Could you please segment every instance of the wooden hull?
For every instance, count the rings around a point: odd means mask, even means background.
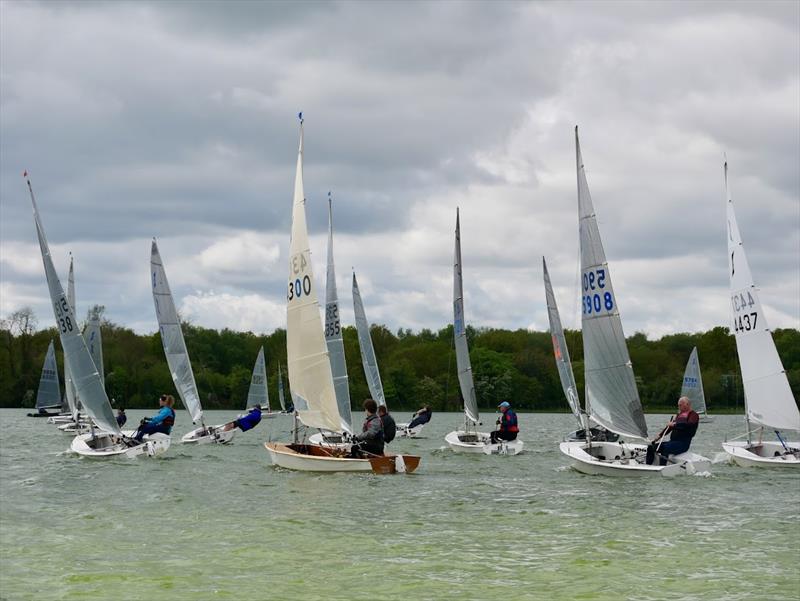
[[[590,450],[585,442],[564,442],[560,444],[560,451],[571,458],[573,469],[585,474],[617,477],[650,476],[672,477],[710,471],[711,461],[704,457],[690,452],[672,456],[674,462],[665,466],[655,465],[647,465],[643,459],[648,445],[610,442],[592,443]]]
[[[391,455],[377,457],[370,459],[357,459],[341,456],[345,454],[340,450],[309,444],[265,443],[265,447],[269,454],[273,465],[297,471],[324,472],[371,472],[383,474],[405,472],[410,473],[416,470],[419,464],[420,458],[416,456],[406,455],[399,456]]]
[[[749,444],[745,441],[734,441],[721,444],[723,448],[733,462],[738,465],[744,467],[787,468],[800,468],[800,453],[786,454],[784,447],[778,442],[763,442],[759,444]],[[800,449],[800,442],[785,442],[786,446],[792,449]]]

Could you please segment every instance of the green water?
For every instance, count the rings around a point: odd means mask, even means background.
[[[361,600],[366,599],[535,599],[738,600],[800,598],[800,474],[715,464],[712,477],[617,479],[582,475],[568,469],[556,442],[575,425],[569,415],[531,414],[520,416],[525,453],[516,457],[456,455],[444,448],[443,436],[461,420],[457,414],[435,414],[422,439],[397,441],[392,448],[422,455],[417,474],[390,476],[296,473],[272,468],[262,442],[279,437],[291,426],[288,416],[262,422],[254,432],[240,433],[232,446],[185,447],[176,442],[191,427],[186,412],[179,412],[171,449],[159,459],[92,461],[65,454],[70,438],[42,420],[25,418],[23,410],[1,410],[0,437],[0,598],[4,600],[273,599]],[[741,417],[719,415],[713,423],[703,424],[692,449],[713,458],[721,452],[719,441],[740,431]],[[232,412],[209,412],[216,424],[236,415]],[[651,430],[666,423],[666,416],[649,416]],[[130,411],[129,423],[137,423],[143,412]]]

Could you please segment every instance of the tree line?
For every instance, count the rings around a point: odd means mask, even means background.
[[[641,332],[628,338],[628,347],[645,411],[672,411],[681,388],[684,369],[692,348],[697,345],[709,412],[743,412],[743,392],[734,338],[725,327],[716,327],[706,332],[673,334],[651,341]],[[492,411],[500,401],[509,400],[519,410],[567,411],[555,363],[550,333],[544,332],[467,327],[467,337],[479,406]],[[436,411],[459,411],[462,406],[456,368],[452,324],[437,331],[401,329],[394,333],[385,326],[376,324],[370,329],[388,405],[393,410],[410,411],[426,403]],[[183,330],[204,409],[244,409],[251,375],[259,348],[264,345],[271,405],[277,406],[277,369],[281,365],[288,398],[289,393],[286,372],[286,330],[278,329],[268,335],[204,328],[186,322]],[[167,392],[178,398],[166,363],[159,333],[141,334],[103,319],[102,332],[106,388],[116,407],[153,408],[159,395]],[[45,351],[51,339],[59,339],[55,328],[38,330],[36,316],[25,307],[0,323],[0,407],[33,407]],[[362,366],[355,327],[344,327],[343,334],[351,397],[357,410],[369,393]],[[800,390],[800,330],[779,328],[772,333],[796,399]],[[583,354],[581,332],[569,330],[565,333],[579,391],[583,391]],[[57,360],[63,377],[63,355],[57,343]]]

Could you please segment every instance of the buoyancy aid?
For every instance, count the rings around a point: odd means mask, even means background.
[[[168,408],[170,413],[162,422],[162,424],[171,430],[175,422],[175,418],[176,416],[175,412],[172,408]]]
[[[503,415],[501,419],[501,425],[500,430],[506,432],[514,433],[518,433],[519,431],[517,415],[509,407]]]

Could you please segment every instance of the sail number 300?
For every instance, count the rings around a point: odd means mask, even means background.
[[[306,274],[302,279],[298,278],[292,282],[289,282],[288,287],[288,300],[290,301],[296,298],[299,298],[303,296],[308,296],[311,292],[312,285],[311,284],[311,278]]]
[[[583,273],[583,285],[582,306],[583,314],[588,314],[598,313],[604,310],[611,311],[614,307],[614,302],[613,295],[609,290],[604,290],[606,285],[606,274],[605,269],[597,269]]]

